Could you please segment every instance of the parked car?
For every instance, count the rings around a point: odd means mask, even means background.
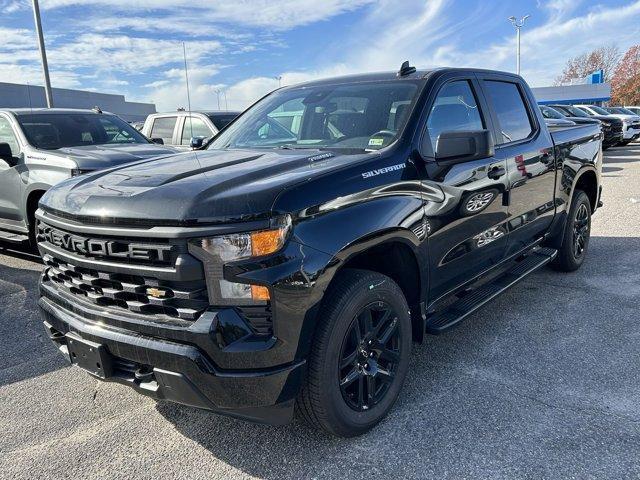
[[[616,118],[606,115],[591,115],[578,108],[571,105],[557,104],[552,104],[547,105],[570,120],[576,123],[595,122],[600,122],[604,136],[603,143],[603,150],[616,145],[623,141],[623,122]]]
[[[640,138],[640,117],[634,115],[614,113],[602,107],[594,105],[574,105],[589,114],[596,115],[608,115],[622,120],[623,124],[623,141],[620,142],[621,145],[626,145],[638,138]]]
[[[148,116],[141,131],[146,136],[156,142],[160,142],[165,145],[170,145],[182,150],[200,147],[237,117],[241,113],[236,111],[179,111],[170,113],[156,113]],[[191,146],[191,138],[200,139],[195,144]]]
[[[290,421],[295,410],[314,427],[342,436],[362,434],[379,422],[393,406],[408,371],[412,342],[450,329],[530,273],[551,262],[560,271],[575,271],[584,263],[588,251],[591,216],[600,205],[602,152],[600,126],[587,124],[550,132],[526,82],[514,74],[464,68],[417,71],[406,62],[398,72],[349,76],[284,87],[259,100],[201,151],[124,166],[67,182],[48,191],[40,202],[38,240],[46,268],[41,278],[39,302],[47,334],[69,361],[101,380],[120,382],[154,398],[182,403],[249,420],[278,424]],[[296,134],[270,115],[299,104],[303,119]]]
[[[564,128],[574,126],[577,124],[564,116],[558,112],[549,107],[541,105],[539,107],[544,119],[545,123],[550,129],[555,128]]]
[[[30,239],[35,243],[35,224],[34,215],[40,198],[48,188],[65,179],[102,168],[111,167],[146,158],[176,153],[176,149],[156,145],[150,142],[132,127],[115,115],[97,110],[39,109],[0,109],[0,240],[20,242]]]
[[[632,112],[636,115],[640,115],[640,106],[625,106],[624,108],[631,111]]]

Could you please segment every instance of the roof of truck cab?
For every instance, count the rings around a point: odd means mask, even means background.
[[[282,87],[283,91],[289,88],[308,87],[334,84],[345,83],[358,83],[363,82],[415,80],[425,79],[431,75],[437,73],[461,72],[468,73],[494,74],[517,78],[521,78],[512,73],[500,71],[472,68],[441,67],[432,69],[421,70],[417,70],[413,73],[399,77],[397,71],[380,72],[360,74],[355,74],[325,78],[296,84],[290,86]]]
[[[100,115],[97,111],[89,109],[78,109],[56,108],[2,108],[0,111],[10,112],[17,116],[21,115],[36,114],[91,114]],[[102,114],[112,114],[109,112],[103,111]]]

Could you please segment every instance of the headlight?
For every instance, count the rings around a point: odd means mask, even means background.
[[[208,273],[207,281],[210,299],[213,304],[236,304],[270,300],[270,292],[266,286],[231,282],[221,277],[224,263],[268,255],[277,252],[283,247],[287,240],[291,230],[291,216],[287,215],[272,222],[273,228],[245,233],[233,234],[196,239],[191,241],[192,245],[200,248],[192,249],[192,253],[205,263],[205,269]],[[217,278],[212,278],[213,274]]]
[[[286,241],[291,227],[291,217],[288,215],[277,221],[276,228],[272,229],[239,234],[233,234],[221,236],[204,238],[200,239],[200,247],[208,253],[218,258],[223,262],[233,261],[272,254],[281,249]]]

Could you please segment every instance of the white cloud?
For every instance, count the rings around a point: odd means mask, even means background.
[[[325,0],[321,1],[311,0],[218,0],[214,1],[200,0],[193,1],[183,0],[138,0],[134,3],[130,0],[42,0],[43,9],[52,9],[73,6],[89,7],[94,4],[100,7],[121,10],[125,9],[129,12],[151,11],[175,13],[182,15],[186,9],[195,20],[194,24],[206,24],[212,22],[222,22],[255,27],[266,27],[279,30],[283,30],[327,19],[336,15],[358,8],[374,0],[351,0],[347,2],[340,0]]]

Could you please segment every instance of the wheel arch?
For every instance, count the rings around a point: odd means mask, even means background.
[[[362,239],[350,245],[335,255],[335,266],[325,293],[345,269],[357,269],[373,271],[387,276],[396,282],[402,291],[410,308],[414,341],[422,341],[424,333],[424,306],[426,302],[426,290],[428,279],[425,268],[420,267],[427,264],[421,257],[419,250],[420,241],[412,231],[403,229],[398,229],[378,234],[375,238]]]

